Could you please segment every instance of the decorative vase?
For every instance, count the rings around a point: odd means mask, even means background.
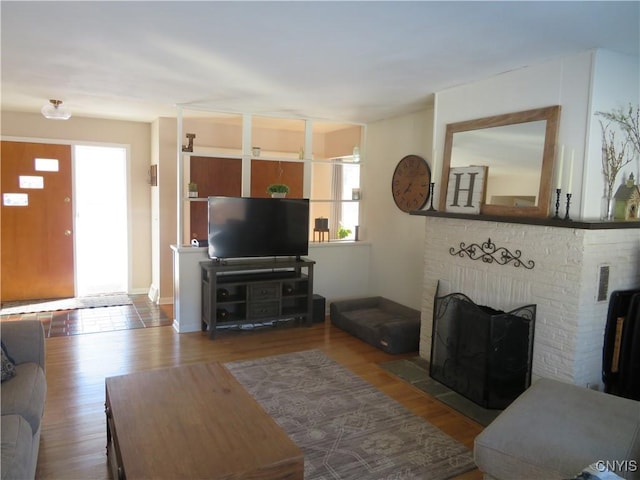
[[[285,198],[286,196],[286,192],[273,192],[272,194],[271,192],[271,197],[274,198]]]
[[[610,195],[605,195],[602,197],[601,212],[601,220],[606,221],[613,221],[615,212],[615,198]]]

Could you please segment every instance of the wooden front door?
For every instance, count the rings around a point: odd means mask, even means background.
[[[2,204],[0,221],[1,233],[1,280],[0,297],[1,301],[74,297],[73,227],[71,146],[3,141],[1,145],[1,178]],[[46,159],[42,163],[35,159]]]

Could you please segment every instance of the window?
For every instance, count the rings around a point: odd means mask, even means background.
[[[3,206],[28,206],[28,194],[24,193],[3,193]]]
[[[55,172],[59,172],[59,159],[35,158],[35,171]]]
[[[40,176],[35,176],[19,175],[19,187],[23,189],[44,189],[44,177]]]
[[[313,136],[314,141],[319,140],[317,150],[314,142],[314,155],[312,160],[311,179],[311,217],[313,226],[316,218],[328,218],[329,234],[329,240],[355,240],[356,228],[359,224],[360,176],[361,170],[359,146],[363,138],[363,130],[361,126],[338,124],[322,123],[318,124],[314,123],[313,127],[314,131]],[[319,159],[317,153],[321,153]]]
[[[341,189],[339,199],[340,210],[337,213],[338,226],[337,234],[339,238],[350,239],[355,239],[355,228],[359,223],[359,198],[360,176],[360,164],[344,164],[340,166],[342,171],[341,180],[339,187]],[[356,188],[358,192],[357,196],[353,193]]]

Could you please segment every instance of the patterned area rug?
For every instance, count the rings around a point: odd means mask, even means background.
[[[58,299],[37,300],[3,303],[0,311],[0,315],[9,315],[29,313],[34,313],[63,310],[71,310],[89,308],[117,306],[132,304],[132,301],[127,294],[118,294],[116,295],[103,295]]]
[[[225,365],[303,451],[305,459],[305,480],[349,479],[354,480],[401,480],[418,479],[441,480],[451,478],[475,468],[471,453],[467,448],[362,379],[317,350],[312,350],[259,359],[229,363]]]

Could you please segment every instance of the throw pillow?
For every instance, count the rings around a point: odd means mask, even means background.
[[[1,383],[15,376],[16,374],[15,365],[13,361],[7,352],[4,343],[1,343]]]

